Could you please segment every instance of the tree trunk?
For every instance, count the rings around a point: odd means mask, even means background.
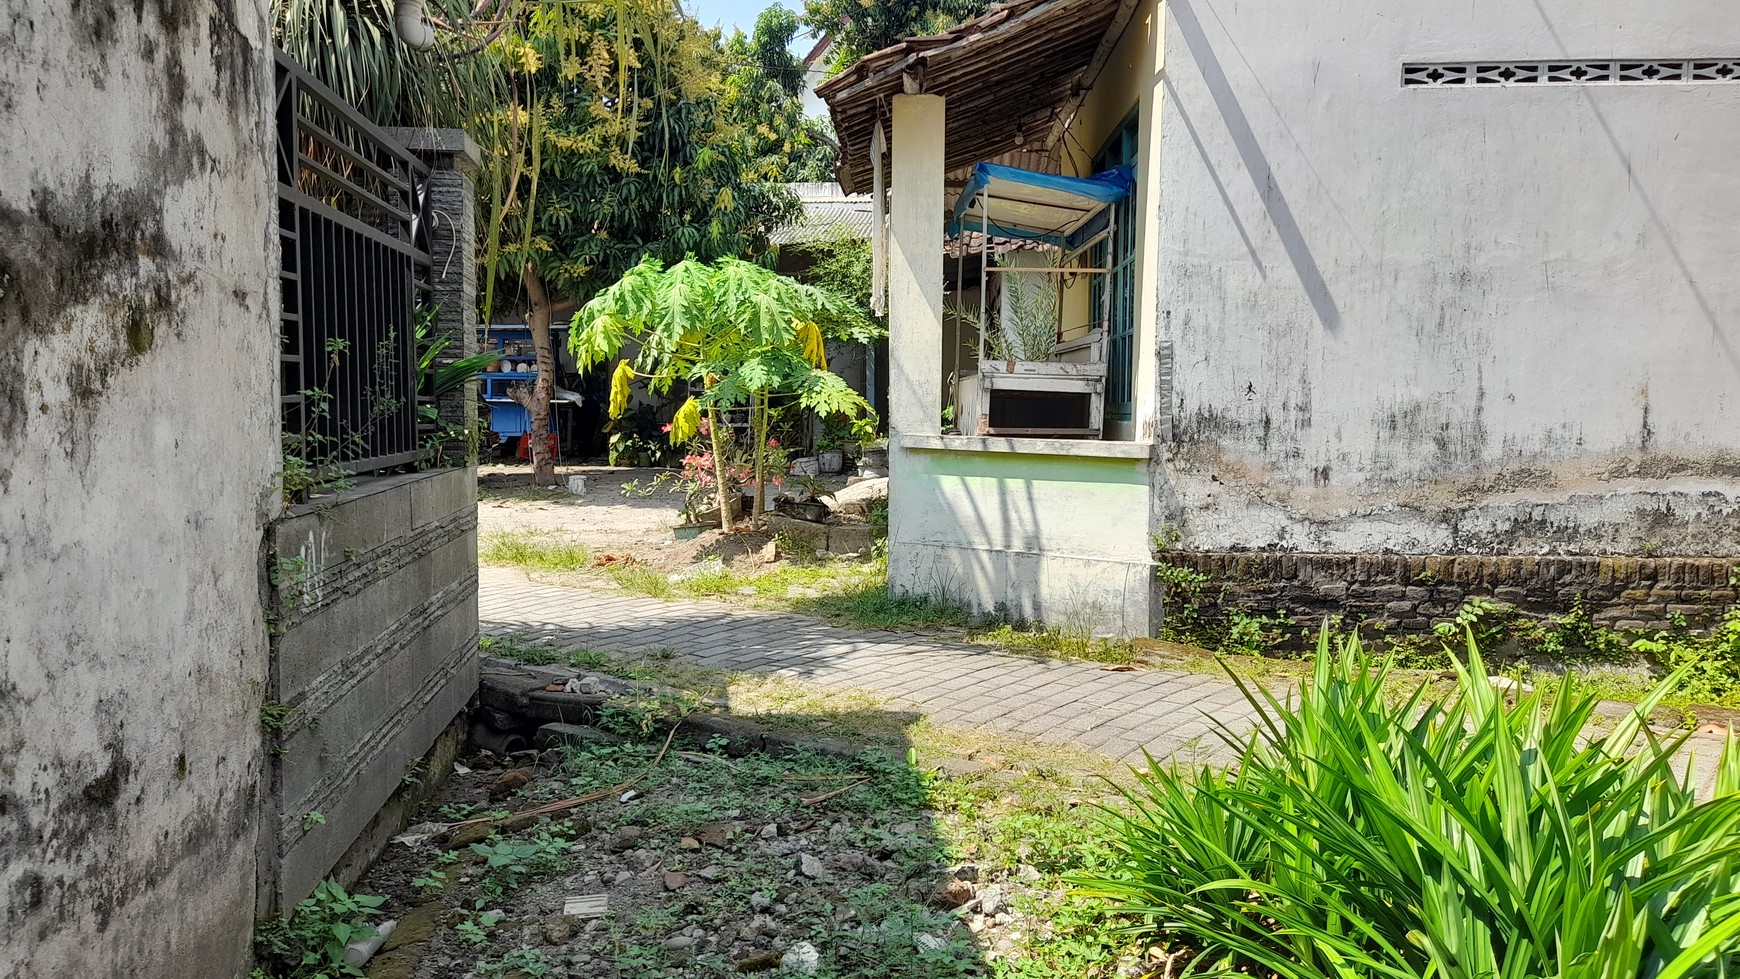
[[[551,333],[552,307],[532,263],[524,264],[522,277],[531,304],[525,316],[536,356],[537,375],[532,387],[528,409],[530,416],[530,453],[533,469],[532,482],[538,486],[550,486],[556,484],[555,461],[550,450],[548,434],[552,401],[554,393],[555,363]]]
[[[769,419],[768,415],[770,395],[764,392],[758,400],[752,399],[755,410],[753,415],[754,423],[751,429],[756,442],[753,451],[753,468],[756,485],[754,494],[753,521],[758,527],[766,512],[766,444]]]
[[[728,483],[727,478],[727,467],[724,458],[722,435],[722,417],[716,409],[708,408],[708,417],[710,425],[709,434],[713,450],[716,484],[715,498],[719,507],[722,531],[729,533],[735,529],[733,514],[735,499],[727,500]]]

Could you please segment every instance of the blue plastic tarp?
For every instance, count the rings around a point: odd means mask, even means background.
[[[994,237],[1041,241],[1071,250],[1104,227],[1107,208],[1130,194],[1134,186],[1133,171],[1125,165],[1088,177],[1068,177],[984,162],[977,164],[953,209],[948,229],[951,235],[984,229]]]

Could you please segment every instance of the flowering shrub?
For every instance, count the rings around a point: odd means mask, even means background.
[[[703,417],[699,423],[698,437],[691,441],[677,468],[660,474],[650,486],[643,487],[637,481],[624,484],[623,491],[626,496],[647,497],[660,490],[683,494],[684,502],[680,512],[685,524],[695,524],[700,513],[718,506],[720,495],[716,491],[719,467],[715,466],[715,456],[710,447],[710,423]],[[747,447],[739,445],[728,428],[721,432],[720,443],[725,451],[724,472],[727,485],[724,499],[732,499],[741,495],[754,481],[753,460]],[[764,451],[771,475],[768,482],[777,489],[785,484],[787,453],[776,439],[770,439]],[[668,433],[672,425],[665,425]]]

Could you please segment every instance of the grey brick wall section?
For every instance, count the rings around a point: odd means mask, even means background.
[[[1740,594],[1732,580],[1740,558],[1652,558],[1612,556],[1438,555],[1173,551],[1160,555],[1161,562],[1198,571],[1210,579],[1202,609],[1210,615],[1230,606],[1261,614],[1284,614],[1300,622],[1314,622],[1327,614],[1403,633],[1427,632],[1435,623],[1449,620],[1467,598],[1482,597],[1506,603],[1534,615],[1564,614],[1581,602],[1598,624],[1621,629],[1664,629],[1677,612],[1695,626],[1711,624]]]
[[[422,756],[462,711],[477,685],[478,600],[475,469],[461,468],[378,478],[322,504],[299,507],[271,527],[274,627],[267,700],[292,709],[271,741],[274,752],[262,831],[259,912],[268,913],[300,900],[347,855],[367,863],[352,847],[366,831],[377,843],[385,839],[374,817],[399,787],[407,766]],[[325,822],[304,821],[309,812],[321,812]]]
[[[477,353],[478,289],[474,174],[480,162],[478,146],[460,130],[390,129],[390,133],[432,167],[428,188],[431,223],[428,234],[432,262],[431,301],[440,308],[434,333],[456,339],[436,360],[443,365]],[[442,419],[469,429],[477,419],[475,385],[443,397],[437,407]]]

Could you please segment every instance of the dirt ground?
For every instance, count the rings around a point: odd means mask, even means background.
[[[898,715],[877,714],[875,746],[834,737],[865,718],[849,711],[779,718],[831,732],[812,740],[786,726],[776,748],[772,726],[679,725],[672,739],[639,708],[665,710],[685,695],[660,687],[662,698],[602,708],[600,728],[568,727],[568,745],[500,756],[472,747],[437,797],[354,888],[387,899],[375,918],[397,922],[384,947],[366,966],[369,979],[594,979],[699,979],[761,973],[834,979],[964,979],[971,976],[1098,977],[1137,975],[1127,947],[1094,929],[1076,956],[1047,947],[1064,931],[1086,920],[1061,875],[1078,865],[1081,829],[1022,840],[1034,816],[1008,816],[1015,797],[1041,787],[1049,799],[1091,788],[1089,775],[1064,776],[1049,763],[994,757],[979,750],[928,771],[916,767]],[[598,676],[557,667],[550,674]]]
[[[675,571],[714,556],[732,567],[740,562],[756,564],[773,535],[766,531],[740,531],[727,535],[713,528],[690,540],[676,541],[671,529],[680,523],[680,496],[662,491],[646,496],[625,494],[623,489],[631,483],[647,489],[663,470],[592,465],[558,466],[558,483],[565,486],[570,476],[586,477],[585,494],[546,490],[531,483],[529,465],[486,465],[479,468],[479,534],[485,536],[496,533],[531,532],[554,534],[585,545],[596,556],[631,556],[652,567]],[[831,490],[846,486],[847,476],[825,479]]]

